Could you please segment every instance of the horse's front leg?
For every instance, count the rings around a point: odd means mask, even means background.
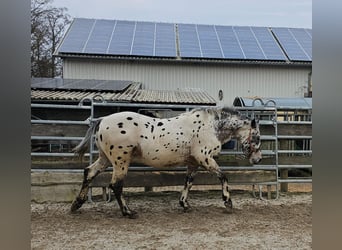
[[[231,213],[233,209],[233,205],[231,200],[228,188],[228,180],[224,173],[221,171],[218,165],[214,159],[212,158],[205,158],[203,164],[203,165],[208,171],[216,173],[222,185],[222,198],[224,202],[224,204],[228,212]]]
[[[190,207],[188,201],[188,195],[193,183],[194,177],[195,174],[198,167],[188,166],[187,173],[185,180],[185,184],[181,194],[181,196],[179,200],[179,204],[183,207],[185,213]]]
[[[221,182],[222,186],[222,198],[224,202],[224,204],[227,210],[227,212],[231,213],[233,209],[233,205],[231,200],[230,197],[228,185],[228,180],[227,178],[221,170],[220,169],[217,173],[218,177]]]

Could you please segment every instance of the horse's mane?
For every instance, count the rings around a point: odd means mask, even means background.
[[[206,112],[220,119],[222,119],[228,116],[235,115],[239,117],[241,117],[241,116],[240,112],[232,107],[209,107],[207,108],[196,108],[190,111],[190,113],[195,113],[193,112],[201,111]]]

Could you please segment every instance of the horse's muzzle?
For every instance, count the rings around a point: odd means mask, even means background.
[[[250,156],[249,160],[251,164],[256,164],[260,163],[262,159],[262,155],[260,150],[259,150],[255,152],[252,152],[251,156]]]

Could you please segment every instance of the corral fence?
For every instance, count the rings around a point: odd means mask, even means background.
[[[83,177],[83,168],[95,159],[98,152],[92,140],[89,152],[85,156],[82,162],[77,160],[71,150],[75,146],[82,140],[91,120],[110,113],[128,110],[164,118],[171,117],[183,112],[199,107],[198,105],[177,105],[134,103],[111,103],[103,101],[86,99],[77,104],[53,104],[31,103],[32,116],[31,123],[31,156],[32,160],[31,177],[31,191],[32,199],[38,201],[61,201],[72,200],[79,190]],[[304,183],[312,181],[312,152],[311,148],[312,136],[312,125],[311,108],[306,107],[280,106],[273,100],[254,99],[251,106],[235,107],[242,113],[249,117],[253,117],[259,120],[261,134],[263,159],[262,164],[252,166],[242,156],[241,146],[235,139],[225,145],[220,155],[216,160],[228,177],[230,184],[249,184],[259,188],[259,197],[262,198],[261,187],[266,185],[268,197],[271,198],[271,187],[274,186],[276,191],[273,197],[278,198],[280,185],[282,191],[287,191],[287,183]],[[182,186],[184,182],[186,167],[156,169],[148,166],[136,165],[129,167],[129,172],[125,182],[125,187],[145,187],[146,190],[150,190],[154,187],[167,186]],[[103,199],[108,199],[107,190],[111,177],[111,166],[107,171],[96,177],[92,184],[93,188],[103,188]],[[216,176],[200,170],[195,178],[194,185],[215,185],[219,183]],[[88,196],[90,201],[92,196],[91,191]]]

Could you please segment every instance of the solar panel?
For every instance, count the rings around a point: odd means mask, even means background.
[[[131,55],[152,56],[154,55],[155,29],[155,23],[147,22],[137,22],[136,25],[134,33],[133,45],[132,48]]]
[[[224,58],[237,59],[244,59],[246,58],[243,52],[232,26],[215,26],[216,31],[219,39],[223,54]]]
[[[200,46],[197,32],[196,25],[192,24],[179,24],[178,27],[179,40],[180,52],[180,56],[183,57],[202,57],[202,52]]]
[[[312,37],[305,29],[293,28],[289,28],[290,31],[296,40],[300,45],[301,47],[305,52],[308,57],[312,60]]]
[[[299,61],[311,61],[311,58],[306,53],[303,48],[300,44],[296,39],[293,33],[293,29],[285,28],[272,28],[272,31],[277,38],[280,43],[285,51],[287,55],[290,60]],[[311,44],[311,40],[310,38],[310,42]]]
[[[260,46],[253,33],[250,27],[242,27],[235,26],[237,27],[233,27],[245,56],[246,59],[261,60],[267,59],[266,58],[266,57]]]
[[[98,53],[105,54],[107,51],[108,45],[115,25],[115,21],[101,20],[96,20],[88,40],[85,49],[84,48],[84,53]]]
[[[75,53],[79,53],[83,52],[84,48],[89,36],[93,26],[95,20],[91,19],[74,19],[74,20],[64,40],[59,49],[59,52],[65,53],[70,52]]]
[[[210,58],[223,58],[222,50],[218,40],[217,34],[214,26],[210,25],[197,25],[197,31],[203,57]]]
[[[136,23],[135,22],[127,21],[116,21],[116,22],[112,36],[107,52],[108,54],[123,55],[129,55],[131,54],[132,44],[134,33]]]
[[[312,39],[312,30],[310,29],[305,29],[306,33],[307,32],[311,39]]]
[[[286,60],[286,56],[284,54],[276,41],[268,28],[264,27],[251,27],[253,33],[254,33],[256,40],[257,38],[258,43],[262,50],[266,58],[266,59],[273,60]]]
[[[74,79],[52,78],[31,78],[31,89],[55,89],[66,90],[89,91],[105,91],[118,92],[122,91],[131,85],[133,81],[109,80],[104,80],[82,79]]]
[[[156,27],[155,46],[155,56],[160,56],[175,57],[177,56],[176,51],[176,43],[175,28],[174,24],[160,23],[156,23]]]

